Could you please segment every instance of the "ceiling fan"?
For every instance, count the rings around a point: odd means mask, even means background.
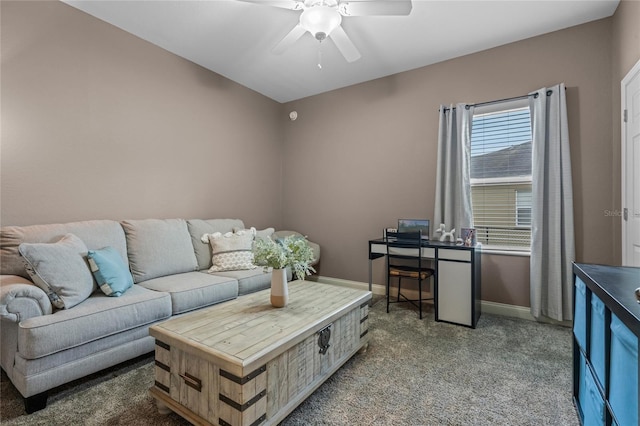
[[[307,32],[320,42],[328,37],[332,39],[338,49],[348,62],[354,62],[361,57],[360,53],[341,26],[342,17],[361,16],[382,16],[391,15],[398,16],[409,15],[412,9],[412,0],[241,0],[241,1],[286,9],[302,11],[298,23],[273,49],[274,53],[281,54]]]

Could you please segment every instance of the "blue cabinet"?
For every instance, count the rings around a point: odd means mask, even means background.
[[[638,339],[620,319],[614,314],[611,321],[611,333],[610,356],[610,385],[608,399],[612,410],[618,423],[622,425],[637,425],[639,417],[638,412],[638,381],[629,379],[638,376]]]
[[[595,377],[600,387],[604,388],[607,377],[607,361],[609,358],[607,351],[607,346],[605,342],[609,340],[609,331],[606,325],[610,320],[610,311],[607,311],[605,305],[593,292],[591,295],[591,304],[589,358],[594,371]]]
[[[638,350],[640,335],[640,305],[636,301],[634,290],[640,286],[640,268],[621,267],[581,264],[573,264],[574,278],[573,371],[573,396],[580,420],[583,425],[639,425],[640,413],[638,388],[640,381]]]
[[[587,295],[586,284],[578,276],[574,280],[574,315],[573,332],[574,338],[579,347],[585,352],[587,347],[587,339],[586,335],[587,331]]]

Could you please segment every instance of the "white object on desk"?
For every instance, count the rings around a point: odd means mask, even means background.
[[[439,229],[435,232],[441,234],[440,239],[441,243],[449,239],[450,242],[455,242],[455,228],[454,228],[450,231],[446,232],[445,224],[441,223]]]

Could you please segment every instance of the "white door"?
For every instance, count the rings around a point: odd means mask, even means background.
[[[640,266],[640,60],[622,81],[621,88],[623,114],[622,133],[622,205],[623,209],[622,232],[622,248],[623,266]]]

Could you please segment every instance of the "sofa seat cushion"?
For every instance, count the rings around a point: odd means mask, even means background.
[[[171,298],[172,310],[173,315],[189,311],[235,298],[238,296],[238,281],[230,277],[211,275],[199,272],[186,273],[157,278],[140,283],[139,285],[152,290],[169,293]]]
[[[14,369],[27,376],[44,373],[51,369],[54,369],[68,363],[73,363],[79,360],[134,342],[142,340],[149,336],[149,328],[150,324],[142,326],[108,336],[80,346],[61,351],[47,356],[34,359],[26,359],[18,353],[15,356],[15,360]]]
[[[238,292],[239,296],[270,288],[271,282],[271,272],[264,272],[264,268],[260,267],[252,270],[245,270],[216,272],[212,274],[223,277],[233,278],[238,281]],[[287,280],[290,281],[292,277],[291,269],[287,267]]]
[[[119,298],[109,297],[97,291],[89,298],[72,309],[58,311],[53,314],[30,318],[20,323],[18,333],[18,350],[22,357],[29,359],[34,359],[75,347],[118,333],[168,318],[171,314],[171,301],[168,293],[156,292],[135,285]]]

